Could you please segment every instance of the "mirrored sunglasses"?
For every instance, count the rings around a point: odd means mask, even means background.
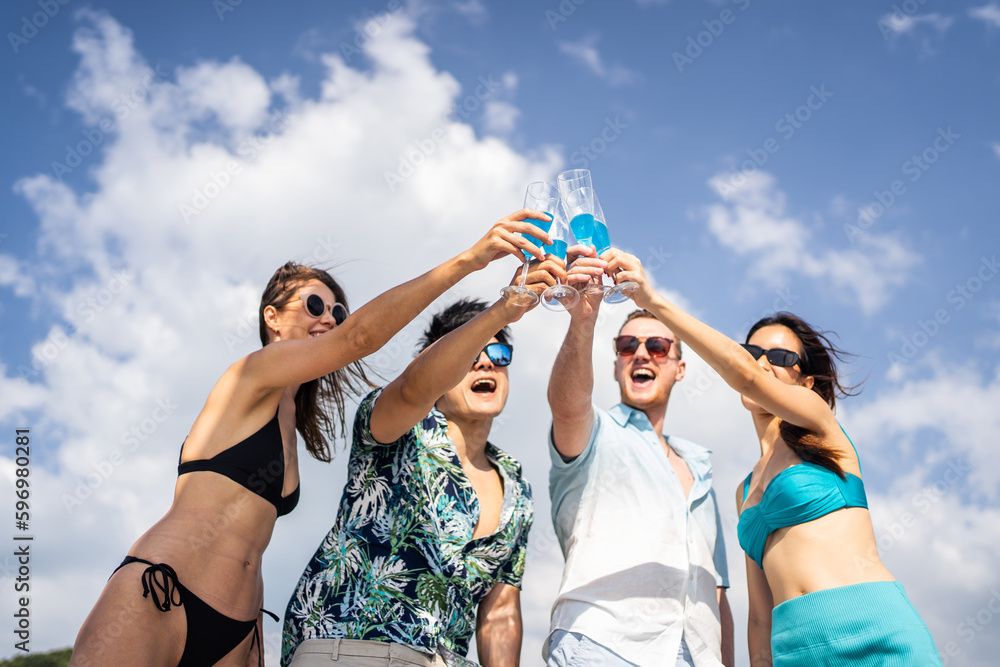
[[[506,367],[511,363],[512,357],[512,347],[506,343],[495,342],[487,345],[482,351],[486,353],[493,365],[500,367]]]

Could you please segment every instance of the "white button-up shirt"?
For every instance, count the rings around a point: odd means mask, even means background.
[[[595,408],[594,426],[587,447],[580,456],[566,463],[555,449],[550,432],[552,520],[566,561],[560,589],[553,608],[549,633],[559,629],[581,633],[641,666],[674,664],[683,634],[697,667],[721,665],[721,629],[716,588],[729,586],[721,521],[712,484],[710,451],[689,441],[668,435],[668,444],[686,461],[695,481],[687,497],[648,418],[641,412],[619,403],[607,412]]]

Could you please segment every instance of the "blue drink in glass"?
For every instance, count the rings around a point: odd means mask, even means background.
[[[549,216],[550,219],[546,221],[537,219],[529,219],[528,221],[547,233],[549,233],[554,217],[551,213],[545,211],[545,214]],[[544,246],[541,240],[534,237],[528,234],[522,234],[523,237],[537,247],[542,248],[544,254],[551,252],[551,246]],[[529,253],[523,253],[526,255]]]
[[[594,234],[594,215],[587,213],[580,213],[572,218],[570,226],[574,236],[579,244],[584,245],[591,245],[591,241]]]
[[[594,226],[593,238],[592,240],[598,256],[611,248],[608,231],[606,224],[603,221],[595,219]]]

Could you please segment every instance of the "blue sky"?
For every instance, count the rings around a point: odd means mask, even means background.
[[[846,369],[863,393],[842,403],[839,416],[859,446],[883,558],[908,589],[952,665],[986,665],[1000,648],[996,633],[967,624],[998,595],[1000,475],[991,447],[1000,424],[1000,230],[995,189],[1000,170],[1000,6],[996,2],[770,3],[757,2],[412,2],[256,4],[214,2],[57,4],[8,2],[0,13],[5,39],[0,225],[0,424],[9,431],[27,424],[41,443],[34,453],[39,544],[36,640],[40,649],[68,645],[117,558],[169,505],[176,449],[221,369],[254,347],[246,327],[267,276],[287,258],[330,263],[356,305],[468,246],[496,219],[520,206],[524,185],[572,167],[590,167],[616,245],[640,257],[659,288],[733,337],[773,308],[789,309],[838,334],[842,346],[860,357]],[[538,500],[537,545],[526,583],[526,665],[537,656],[560,567],[558,549],[546,538],[546,415],[537,409],[566,318],[538,309],[514,326],[521,368],[511,367],[514,393],[493,440],[523,461]],[[695,358],[671,404],[668,429],[712,447],[723,507],[756,455],[751,427],[733,394]],[[329,526],[343,466],[303,462],[304,505],[280,527],[265,559],[269,604],[280,609],[308,555]],[[142,441],[77,507],[64,500],[123,444],[122,435],[146,424]],[[453,293],[493,298],[515,266],[512,261],[466,280]],[[407,361],[421,319],[372,361],[390,377]],[[738,629],[745,618],[742,559],[732,530],[729,546]],[[78,598],[70,611],[58,608],[59,586],[71,583]],[[598,349],[596,377],[610,383],[610,351]],[[609,337],[628,309],[618,306],[599,325]],[[153,420],[158,399],[178,405],[163,421]],[[613,386],[598,386],[596,403],[614,403]],[[67,549],[86,554],[75,565],[63,562]]]

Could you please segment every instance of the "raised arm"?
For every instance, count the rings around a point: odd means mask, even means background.
[[[617,281],[632,280],[640,285],[633,298],[638,306],[649,310],[698,355],[703,359],[734,389],[780,419],[820,434],[840,433],[832,410],[818,394],[803,386],[785,384],[766,371],[735,341],[698,320],[670,302],[652,288],[638,259],[627,253],[612,249],[613,256],[609,262],[609,273],[621,268],[621,273],[616,276]]]
[[[592,399],[594,380],[592,354],[595,328],[602,296],[597,295],[583,295],[579,303],[570,312],[570,324],[551,371],[547,394],[553,421],[553,438],[556,449],[563,457],[570,458],[578,456],[583,452],[589,440],[594,418]],[[602,275],[606,263],[597,258],[593,247],[575,246],[569,250],[571,255],[580,255],[571,265],[569,272],[569,283],[574,285],[574,278],[582,279]]]
[[[463,379],[489,341],[505,326],[520,319],[530,308],[513,305],[503,298],[465,324],[443,337],[421,353],[400,376],[386,387],[376,401],[371,418],[371,432],[376,441],[383,443],[394,442],[428,414],[438,399]],[[559,260],[551,258],[539,264],[533,263],[527,277],[527,287],[539,294],[549,286],[556,284],[556,276],[562,277],[565,273]],[[511,283],[520,281],[520,269]]]
[[[530,223],[530,219],[547,219],[545,214],[529,210],[521,210],[498,221],[485,236],[471,248],[419,277],[398,286],[379,296],[348,317],[342,324],[319,336],[301,340],[287,340],[268,345],[246,357],[240,378],[264,390],[297,385],[326,375],[375,352],[438,297],[469,273],[483,268],[496,259],[525,249],[542,260],[541,251],[520,234],[527,233],[550,244],[552,238]]]

